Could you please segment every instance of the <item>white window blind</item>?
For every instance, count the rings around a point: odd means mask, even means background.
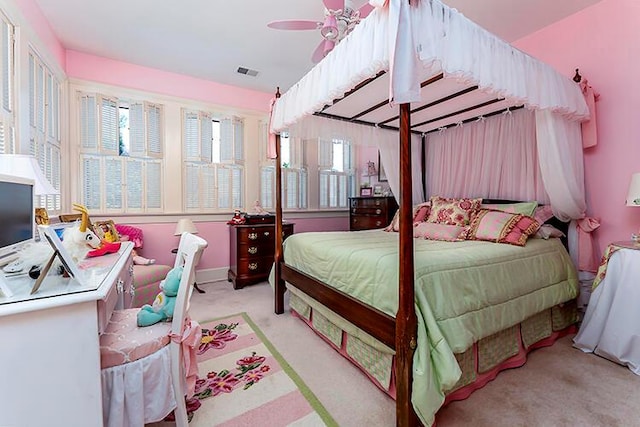
[[[4,14],[0,13],[0,51],[1,55],[0,60],[0,66],[2,74],[0,81],[0,102],[1,106],[0,111],[0,153],[12,154],[16,152],[15,141],[15,117],[14,94],[15,69],[14,46],[14,26]]]
[[[349,196],[355,193],[355,178],[353,166],[353,150],[350,142],[339,140],[318,140],[319,189],[319,202],[320,208],[329,209],[346,208]]]
[[[82,199],[91,203],[90,209],[101,212],[118,213],[153,213],[162,211],[163,179],[162,166],[164,125],[162,105],[153,104],[145,101],[120,99],[110,95],[78,93],[78,103],[79,113],[83,171],[81,191]],[[104,178],[94,183],[89,181],[99,175]],[[88,171],[89,166],[96,168],[99,172]]]
[[[60,84],[48,67],[35,52],[29,51],[28,91],[29,95],[29,153],[35,157],[44,175],[54,188],[60,190],[61,182],[61,150],[60,127]],[[37,206],[45,208],[52,214],[61,211],[61,195],[43,195],[35,197]]]
[[[242,120],[234,118],[215,118],[213,114],[208,112],[183,110],[183,130],[184,176],[183,203],[185,211],[204,212],[227,211],[235,208],[242,209],[244,204],[244,125]]]

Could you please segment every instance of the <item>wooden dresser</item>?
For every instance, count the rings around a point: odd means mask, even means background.
[[[353,231],[382,228],[386,227],[391,221],[398,207],[394,197],[349,197],[350,215],[350,230]]]
[[[240,289],[247,285],[258,283],[267,279],[274,262],[275,240],[275,224],[257,224],[253,225],[230,225],[230,267],[228,273],[228,281],[232,282],[234,289]],[[285,239],[294,232],[294,223],[285,223],[283,227],[283,235]]]

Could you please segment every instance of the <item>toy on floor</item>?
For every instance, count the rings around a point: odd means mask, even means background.
[[[149,326],[162,321],[168,321],[172,320],[177,295],[180,284],[183,268],[181,267],[175,267],[167,273],[166,277],[160,284],[161,291],[156,297],[152,305],[144,304],[137,314],[137,325],[140,327]]]

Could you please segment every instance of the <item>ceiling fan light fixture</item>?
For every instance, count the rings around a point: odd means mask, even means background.
[[[326,18],[323,26],[321,30],[321,34],[325,39],[329,40],[333,40],[337,38],[339,34],[338,29],[336,17],[332,13],[326,17]]]

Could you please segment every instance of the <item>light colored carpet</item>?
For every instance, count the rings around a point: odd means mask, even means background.
[[[503,372],[492,382],[463,401],[453,403],[442,409],[437,418],[437,427],[470,426],[640,426],[640,378],[627,369],[592,354],[586,354],[572,347],[571,335],[558,341],[554,346],[537,350],[530,354],[528,362],[524,367]],[[191,313],[195,319],[211,319],[245,311],[317,397],[341,427],[395,426],[395,402],[377,388],[357,369],[331,348],[305,325],[287,312],[278,316],[273,313],[272,289],[266,282],[236,290],[226,281],[201,284],[206,294],[193,293]]]

